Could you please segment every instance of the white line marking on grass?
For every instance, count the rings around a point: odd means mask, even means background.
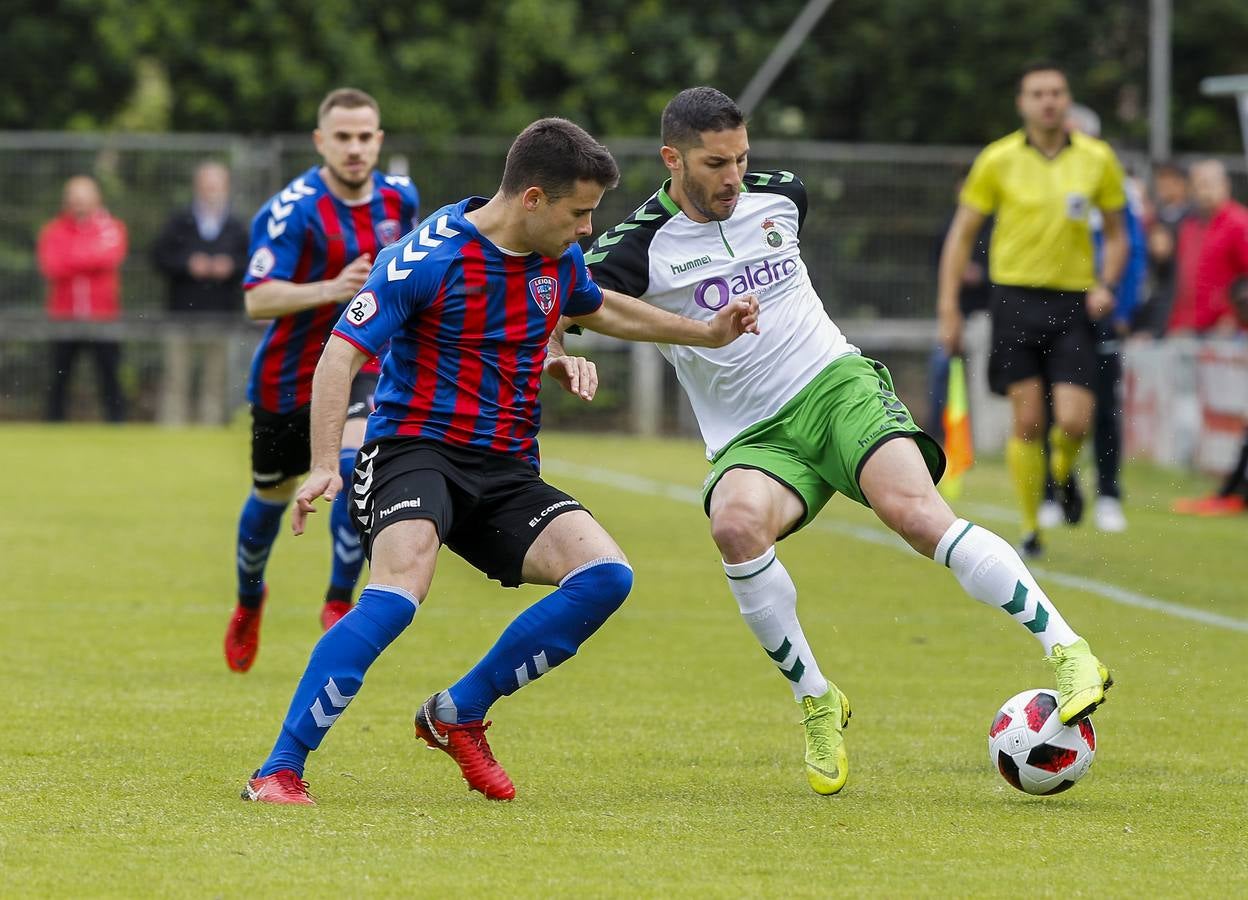
[[[1205,611],[1142,594],[1102,581],[1054,570],[1032,567],[1033,574],[1065,586],[1085,591],[1119,604],[1149,610],[1167,615],[1233,631],[1248,633],[1248,621]],[[701,493],[688,486],[664,482],[633,474],[554,459],[547,459],[542,462],[545,471],[582,479],[632,493],[663,498],[701,507]],[[812,525],[819,530],[835,533],[869,543],[895,548],[913,555],[913,550],[897,535],[885,529],[817,519]]]

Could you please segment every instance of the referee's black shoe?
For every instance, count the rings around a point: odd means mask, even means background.
[[[1073,471],[1063,484],[1057,487],[1056,491],[1058,500],[1065,520],[1068,525],[1076,525],[1080,523],[1083,517],[1085,505],[1084,497],[1076,475]]]
[[[1040,538],[1039,532],[1030,532],[1024,536],[1017,549],[1022,558],[1028,560],[1038,560],[1043,558],[1044,554],[1044,548]]]

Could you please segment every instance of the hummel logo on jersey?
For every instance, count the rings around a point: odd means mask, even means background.
[[[544,314],[548,316],[558,300],[558,282],[554,277],[545,275],[531,279],[528,286],[530,295]]]
[[[710,264],[712,260],[709,255],[705,255],[696,259],[689,260],[679,265],[675,264],[670,265],[673,274],[677,274],[706,265]]]
[[[382,510],[378,514],[378,519],[382,519],[402,509],[417,508],[421,508],[421,498],[414,498],[416,499],[404,500]]]
[[[416,245],[431,249],[439,247],[444,242],[430,235],[430,225],[426,224],[404,246],[400,255],[403,263],[412,264],[424,259],[428,254],[428,250],[416,250]],[[406,279],[411,273],[412,269],[398,267],[399,257],[391,257],[387,270],[388,281],[397,281]],[[434,233],[443,239],[457,237],[461,233],[448,225],[449,215],[442,215],[434,226]]]

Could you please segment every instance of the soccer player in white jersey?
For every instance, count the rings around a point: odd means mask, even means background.
[[[801,181],[790,172],[747,173],[749,142],[743,114],[731,99],[710,87],[682,91],[663,110],[661,155],[671,179],[624,222],[600,236],[585,258],[600,286],[630,294],[672,312],[706,320],[735,297],[755,293],[760,303],[760,337],[718,349],[660,346],[691,400],[712,463],[702,496],[731,591],[749,628],[790,684],[804,714],[806,774],[814,791],[833,795],[846,784],[849,765],[842,732],[851,714],[848,698],[822,673],[797,619],[795,584],[777,557],[775,543],[809,523],[837,491],[869,507],[917,551],[947,567],[971,596],[1008,614],[1038,640],[1056,671],[1061,719],[1066,723],[1090,714],[1103,700],[1112,678],[1047,597],[1008,542],[984,528],[957,517],[934,488],[945,466],[942,449],[917,427],[894,391],[888,369],[858,353],[827,315],[800,255],[800,235],[808,199]]]

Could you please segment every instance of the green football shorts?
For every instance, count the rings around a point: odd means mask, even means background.
[[[914,437],[935,483],[945,470],[945,456],[939,444],[917,426],[908,410],[895,394],[890,373],[884,365],[855,353],[834,360],[774,415],[745,429],[715,455],[702,489],[703,505],[709,516],[710,496],[723,474],[733,468],[758,469],[797,493],[805,505],[805,516],[789,533],[806,526],[838,491],[868,507],[859,485],[859,475],[868,458],[884,443],[898,437]]]

